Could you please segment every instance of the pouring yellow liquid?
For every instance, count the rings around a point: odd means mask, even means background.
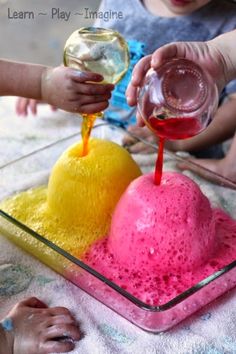
[[[125,74],[129,66],[129,53],[127,43],[119,33],[113,30],[93,27],[89,27],[87,28],[82,28],[73,32],[66,42],[64,50],[64,65],[78,70],[83,72],[86,71],[97,73],[102,75],[104,79],[101,83],[108,84],[115,84],[119,82]],[[82,114],[83,121],[82,124],[82,136],[83,144],[82,157],[88,154],[88,144],[91,132],[96,118],[100,118],[104,115],[101,111],[93,114]]]

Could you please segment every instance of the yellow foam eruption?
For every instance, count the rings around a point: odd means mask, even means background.
[[[102,237],[108,232],[113,211],[120,197],[130,182],[141,174],[139,167],[125,149],[113,142],[97,139],[89,139],[89,151],[86,156],[82,156],[82,141],[68,148],[61,156],[53,167],[49,180],[48,188],[44,186],[22,192],[2,202],[0,208],[32,229],[70,253],[79,256],[83,254],[93,242]],[[27,243],[32,253],[32,243],[37,242],[22,232],[18,237],[17,243],[22,243],[27,250]],[[40,259],[44,257],[37,243],[34,251]]]

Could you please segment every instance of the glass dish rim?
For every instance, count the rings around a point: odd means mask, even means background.
[[[171,309],[218,278],[236,267],[236,259],[219,270],[210,275],[165,303],[161,305],[155,306],[147,304],[110,280],[82,261],[78,259],[52,242],[31,229],[27,226],[0,209],[0,216],[7,220],[9,222],[32,236],[40,242],[44,244],[58,254],[59,254],[77,266],[78,266],[107,285],[127,300],[131,301],[135,305],[147,311],[154,312],[162,312]],[[0,167],[1,170],[20,161],[28,158],[33,155],[45,150],[64,141],[69,140],[80,134],[80,131],[71,135],[51,143],[16,159],[6,163]],[[94,129],[103,126],[110,126],[117,129],[127,130],[125,128],[109,123],[100,123],[95,126]],[[164,151],[170,156],[186,162],[186,160],[169,151]],[[219,179],[225,180],[225,178],[219,175]],[[155,148],[156,145],[149,143],[149,145]],[[145,140],[142,141],[146,144]],[[209,172],[213,174],[210,170]]]

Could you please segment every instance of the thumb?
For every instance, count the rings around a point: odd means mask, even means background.
[[[151,62],[151,66],[153,69],[157,69],[160,65],[162,65],[164,61],[177,57],[183,57],[184,55],[183,44],[181,43],[170,43],[172,44],[167,44],[161,47],[154,52],[152,56]]]

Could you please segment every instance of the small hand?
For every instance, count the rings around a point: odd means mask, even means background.
[[[61,66],[53,69],[47,69],[42,78],[42,99],[48,102],[52,105],[70,112],[89,114],[90,113],[96,113],[101,111],[108,107],[108,101],[111,96],[111,91],[115,86],[111,84],[102,84],[100,83],[104,78],[99,74],[88,72],[82,72],[66,67]]]
[[[44,102],[33,99],[30,99],[22,97],[18,97],[16,103],[16,111],[17,115],[22,116],[26,116],[30,113],[34,115],[37,115],[37,108],[38,104],[40,104],[44,103]],[[57,110],[57,108],[53,106],[51,106],[51,110],[53,111]]]
[[[139,89],[142,85],[145,76],[149,68],[157,69],[167,60],[175,58],[183,58],[191,60],[200,65],[202,69],[207,71],[215,81],[219,92],[220,92],[227,82],[228,79],[226,69],[225,59],[219,48],[214,40],[207,42],[178,42],[165,45],[158,49],[151,55],[146,56],[139,61],[134,68],[132,78],[126,92],[127,100],[130,105],[133,106],[137,104],[138,93]],[[137,123],[139,126],[143,126],[142,118],[138,111],[137,118]]]
[[[15,305],[13,308],[2,321],[2,326],[4,329],[4,324],[7,324],[6,333],[6,344],[4,347],[4,354],[11,354],[9,353],[20,354],[26,353],[35,354],[62,353],[73,350],[75,346],[75,341],[80,340],[80,332],[75,320],[67,309],[63,307],[48,308],[46,305],[36,298],[30,298]]]
[[[157,138],[147,127],[141,128],[137,126],[132,126],[128,127],[128,132],[129,132],[133,135],[131,135],[127,133],[124,137],[122,143],[125,148],[131,153],[138,154],[138,153],[142,154],[146,154],[155,153],[157,150],[157,148],[151,146],[145,143],[146,142],[150,143],[154,145],[157,145]],[[145,141],[145,142],[140,141],[139,139],[141,139]]]
[[[138,91],[140,86],[141,86],[145,76],[148,70],[150,69],[151,65],[151,60],[152,56],[148,55],[140,60],[134,67],[131,81],[128,86],[126,91],[126,95],[127,101],[130,106],[134,106],[137,105]],[[137,125],[141,127],[145,125],[140,114],[138,110],[136,114],[137,121]]]

